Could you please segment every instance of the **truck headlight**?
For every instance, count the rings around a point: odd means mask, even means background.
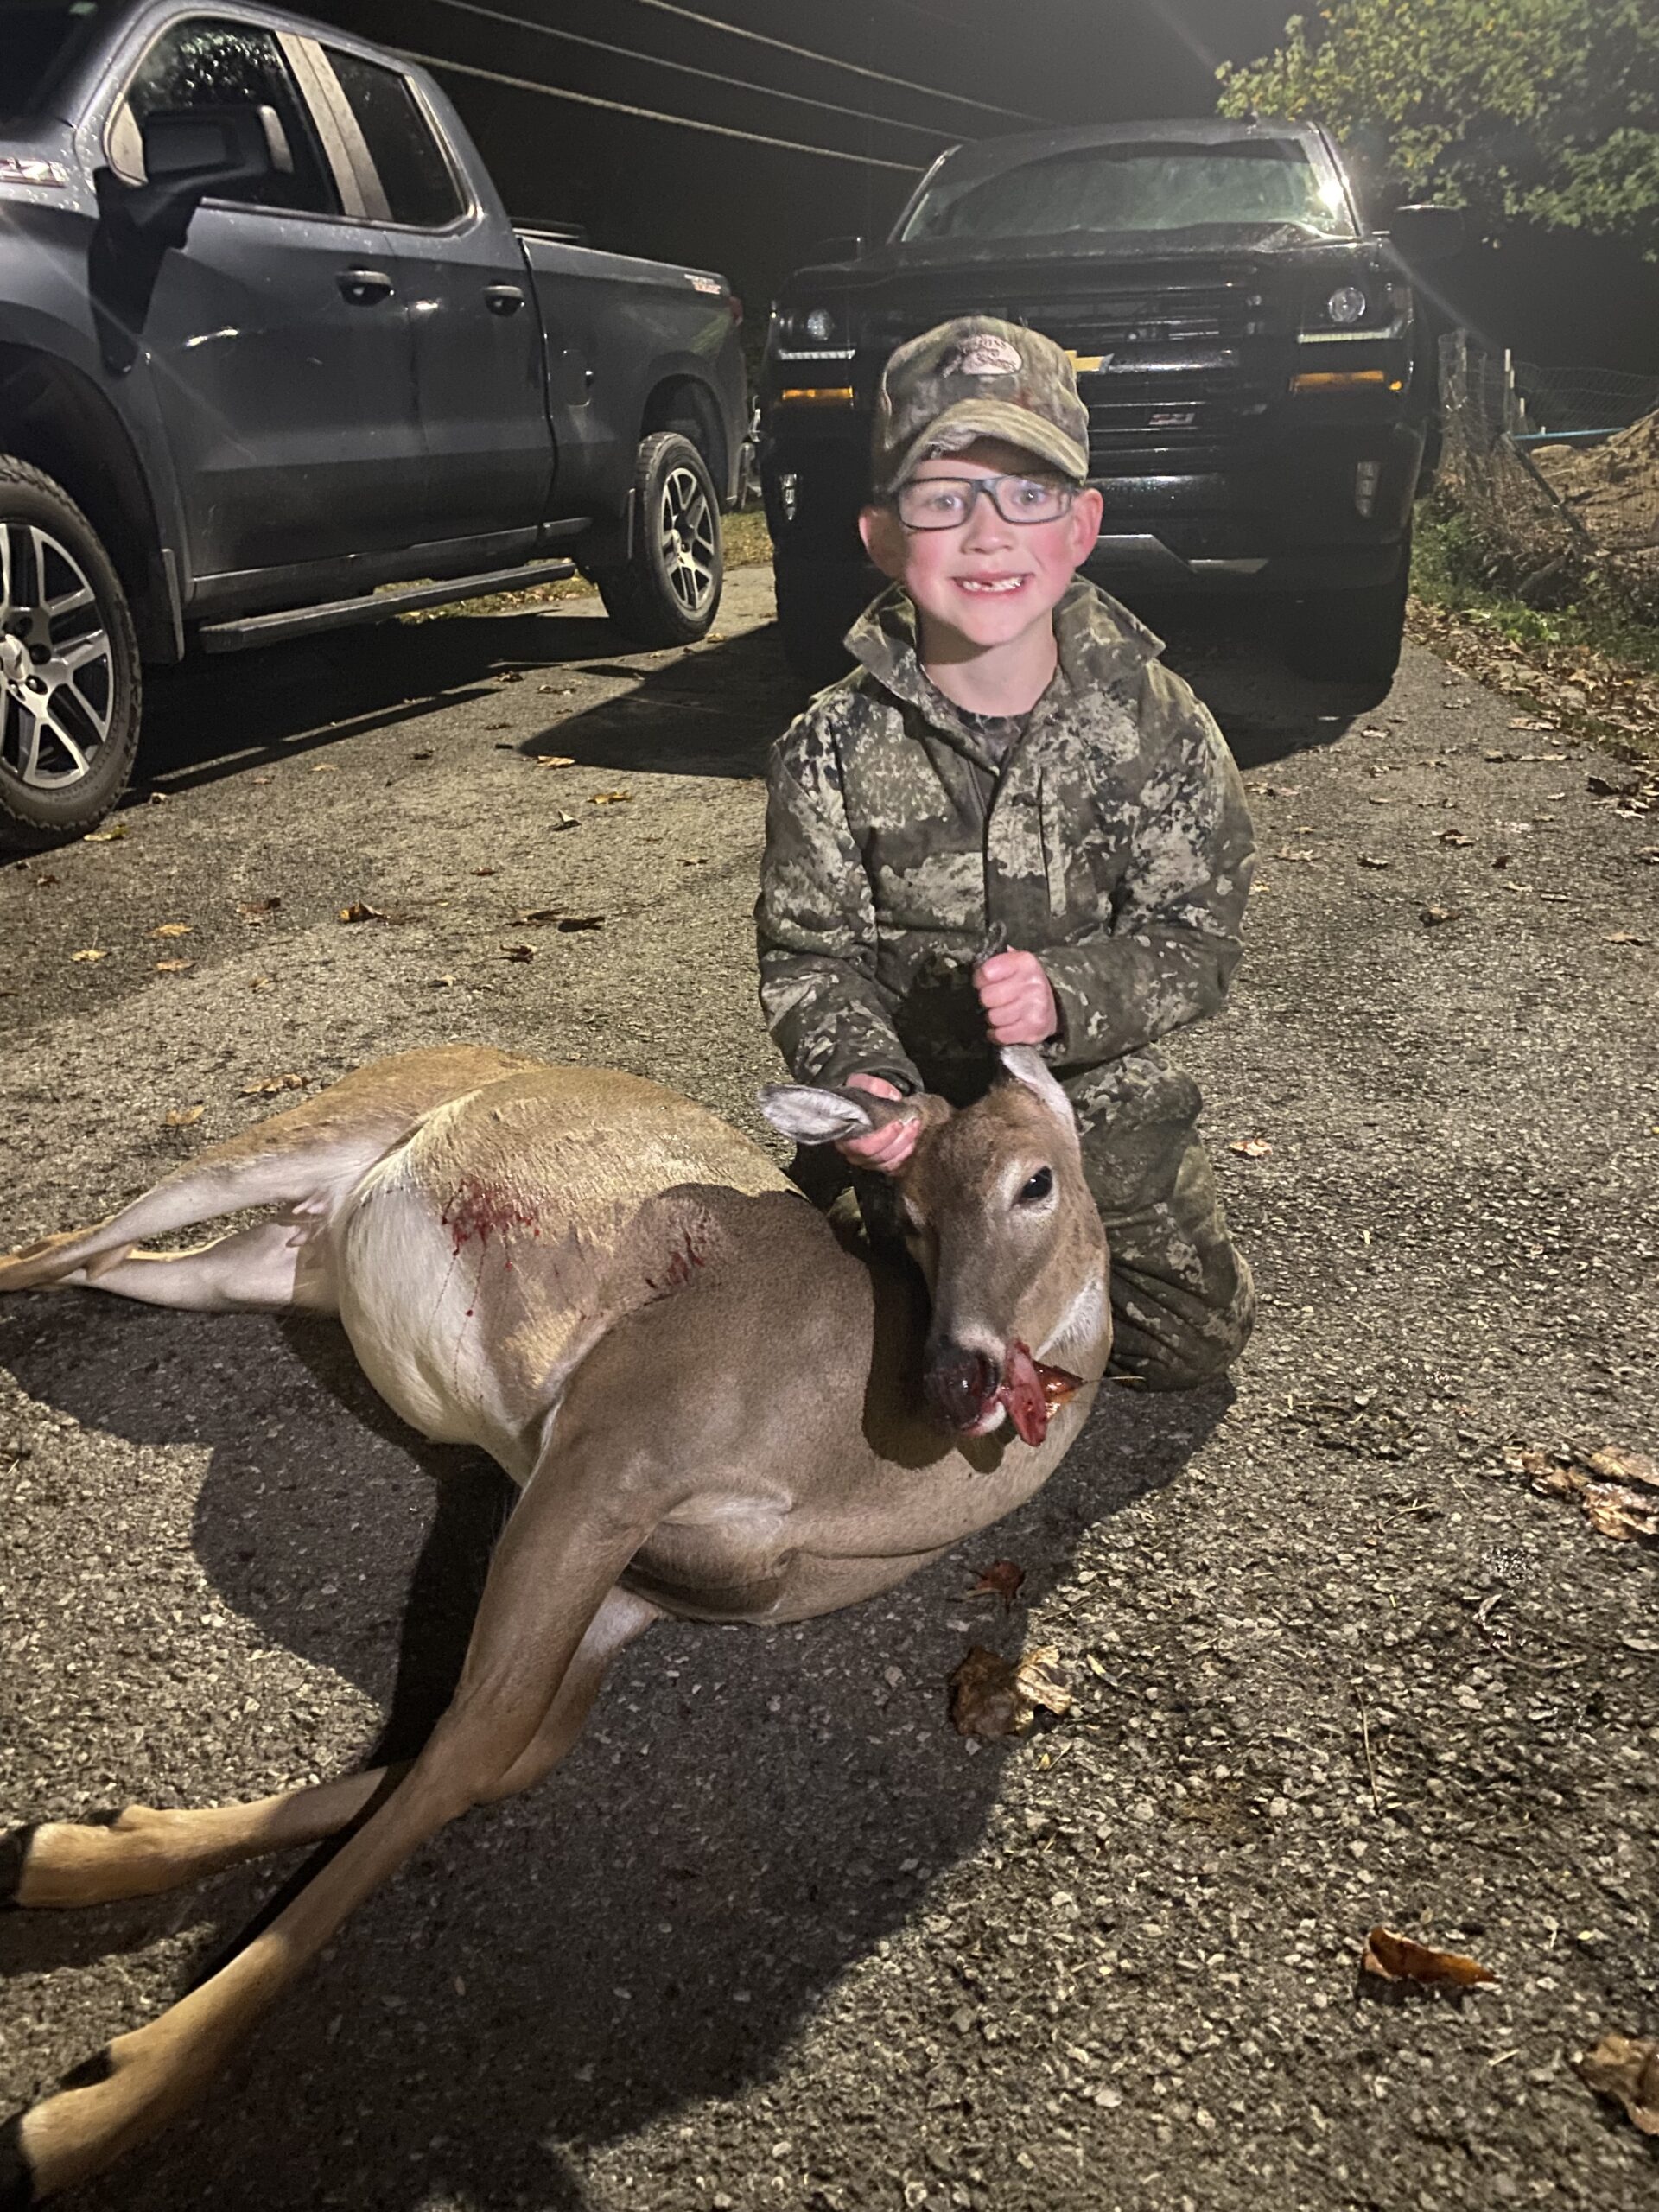
[[[843,317],[834,308],[822,305],[777,308],[774,312],[772,337],[778,358],[784,360],[852,359],[855,349],[847,342],[847,327]]]
[[[1354,326],[1365,319],[1370,303],[1364,292],[1356,285],[1348,284],[1338,287],[1332,292],[1325,305],[1325,314],[1332,325],[1344,327]]]

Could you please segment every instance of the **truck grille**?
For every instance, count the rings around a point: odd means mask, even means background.
[[[956,313],[988,313],[1043,333],[1086,362],[1099,358],[1099,368],[1079,367],[1079,391],[1090,414],[1092,473],[1122,473],[1123,456],[1174,452],[1187,467],[1189,454],[1224,445],[1233,448],[1263,412],[1274,388],[1260,341],[1268,327],[1259,275],[1230,281],[1173,282],[1067,298],[937,300],[922,310],[876,319],[869,334],[884,350]]]

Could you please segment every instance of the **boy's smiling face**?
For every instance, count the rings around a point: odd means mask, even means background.
[[[1047,626],[1078,567],[1094,548],[1102,517],[1102,495],[1092,487],[1078,490],[1067,513],[1045,523],[1005,522],[988,495],[976,495],[966,519],[953,529],[907,530],[891,505],[868,506],[861,516],[861,532],[871,557],[885,574],[901,582],[918,610],[929,643],[982,653],[1019,644],[1039,626]],[[997,442],[978,441],[961,453],[926,459],[910,473],[907,483],[1014,475],[1055,482],[1054,472],[1028,452]]]

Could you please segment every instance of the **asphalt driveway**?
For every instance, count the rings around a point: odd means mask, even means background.
[[[355,2212],[985,2208],[985,2212],[1381,2212],[1534,2204],[1620,2212],[1654,2202],[1656,2146],[1573,2070],[1603,2032],[1659,2036],[1655,1892],[1659,1550],[1604,1535],[1521,1454],[1659,1450],[1656,822],[1618,803],[1622,771],[1414,650],[1385,704],[1357,715],[1254,654],[1246,632],[1179,646],[1245,764],[1263,855],[1246,962],[1228,1015],[1180,1043],[1262,1294],[1257,1336],[1230,1389],[1164,1401],[1111,1390],[1050,1489],[994,1536],[861,1611],[781,1632],[659,1627],[626,1656],[576,1752],[539,1790],[452,1828],[354,1919],[194,2115],[72,2201],[108,2212],[349,2207]],[[141,793],[101,841],[0,870],[3,1242],[100,1214],[202,1145],[376,1052],[460,1038],[626,1067],[675,1084],[760,1134],[752,1092],[777,1071],[753,1003],[750,922],[766,747],[790,709],[763,570],[737,571],[715,639],[690,653],[627,653],[589,603],[340,635],[157,682]],[[485,1461],[414,1440],[376,1402],[329,1324],[173,1315],[75,1294],[0,1303],[0,1820],[257,1796],[419,1739],[451,1678],[507,1490]],[[0,1923],[0,2111],[163,2005],[248,1924],[291,1861],[165,1898]],[[970,1643],[1058,1645],[1077,1701],[1070,1719],[1010,1748],[975,1746],[948,1728],[943,1682]],[[1500,1979],[1460,1999],[1382,1993],[1357,1971],[1373,1922],[1478,1956]],[[1013,1616],[967,1592],[995,1555],[1027,1571]],[[571,933],[524,918],[555,906],[598,924]]]

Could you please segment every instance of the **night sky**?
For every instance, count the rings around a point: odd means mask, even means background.
[[[824,238],[884,232],[918,173],[948,143],[1054,123],[1211,113],[1217,60],[1250,60],[1275,46],[1297,0],[296,0],[299,8],[397,48],[489,74],[437,69],[518,219],[581,221],[596,245],[720,270],[735,283],[757,324],[782,279]],[[1530,359],[1651,370],[1654,272],[1627,251],[1569,234],[1545,239],[1518,235],[1501,251],[1473,248],[1436,277],[1459,316]],[[643,108],[791,144],[768,144],[622,112]]]

